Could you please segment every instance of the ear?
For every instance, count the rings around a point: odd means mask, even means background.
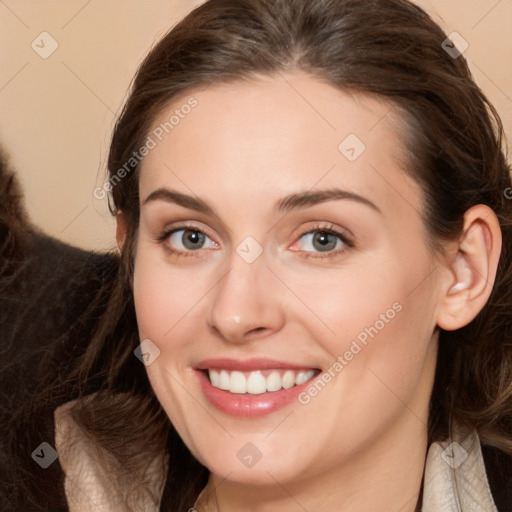
[[[118,246],[120,250],[123,248],[126,237],[127,231],[127,223],[126,218],[123,212],[118,212],[116,215],[116,239]]]
[[[492,209],[484,205],[478,205],[469,209],[464,216],[463,234],[447,263],[447,273],[443,285],[441,303],[438,312],[437,325],[445,330],[456,330],[470,323],[484,307],[490,296],[495,279],[501,250],[502,238],[498,219]]]
[[[126,239],[127,233],[127,223],[126,216],[122,213],[124,212],[120,212],[116,214],[116,240],[119,248],[122,252]],[[133,291],[133,275],[129,279],[130,288],[131,287]]]

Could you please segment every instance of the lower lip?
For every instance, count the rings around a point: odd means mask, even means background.
[[[249,394],[237,394],[227,391],[219,389],[213,386],[206,375],[203,371],[196,370],[202,391],[211,404],[223,413],[234,416],[252,418],[265,416],[283,408],[295,400],[301,392],[309,386],[318,375],[315,376],[301,385],[297,385],[287,389],[283,389],[273,392],[267,392],[255,395]]]

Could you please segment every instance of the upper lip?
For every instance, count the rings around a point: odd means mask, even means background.
[[[307,369],[313,369],[314,367],[310,365],[293,364],[288,362],[279,361],[266,358],[255,358],[242,360],[229,358],[212,358],[201,361],[197,366],[197,370],[218,369],[222,369],[234,371],[252,371],[259,370],[282,369],[292,369],[296,370]]]

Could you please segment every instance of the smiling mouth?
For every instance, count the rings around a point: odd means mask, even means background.
[[[300,385],[314,378],[321,371],[318,369],[305,369],[301,370],[283,369],[279,369],[248,371],[238,371],[223,369],[206,369],[205,373],[210,382],[213,387],[226,391],[233,394],[250,394],[255,395],[287,389]]]

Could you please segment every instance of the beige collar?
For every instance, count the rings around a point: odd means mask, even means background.
[[[96,447],[72,419],[69,409],[74,403],[69,402],[55,409],[55,442],[61,466],[65,474],[64,488],[70,512],[125,512],[129,510],[149,512],[158,512],[165,480],[167,457],[162,454],[162,458],[153,460],[145,475],[140,476],[125,488],[120,489],[115,479],[116,471],[112,463],[113,458]]]
[[[487,478],[479,440],[475,432],[465,433],[459,430],[454,437],[455,441],[451,442],[433,443],[429,449],[426,461],[422,512],[497,512],[490,490]],[[121,497],[123,492],[114,492],[114,485],[108,472],[98,462],[102,456],[71,419],[68,410],[70,404],[66,404],[55,410],[56,430],[56,447],[65,476],[65,490],[70,512],[125,512],[126,508]],[[147,475],[148,485],[139,489],[137,493],[130,492],[130,509],[148,512],[158,512],[165,478],[162,474],[163,459],[154,463]]]
[[[425,472],[423,502],[422,512],[498,512],[492,497],[486,474],[479,438],[475,432],[465,432],[461,429],[457,429],[452,439],[441,443],[434,443],[430,446],[427,456]]]

